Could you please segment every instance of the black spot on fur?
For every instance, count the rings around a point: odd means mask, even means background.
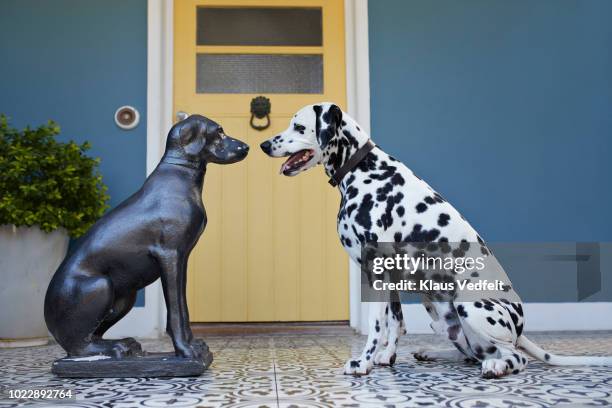
[[[465,256],[465,252],[462,250],[458,248],[452,251],[452,255],[457,258],[461,258]]]
[[[417,212],[418,213],[422,213],[426,211],[427,210],[427,206],[426,204],[421,202],[422,203],[417,204],[415,208],[416,208]]]
[[[491,325],[495,325],[496,323],[494,319],[489,316],[488,318],[487,316],[487,320]]]
[[[466,318],[468,317],[468,315],[463,305],[458,305],[457,310],[457,314],[458,312],[459,316]]]
[[[393,187],[392,183],[385,183],[384,185],[376,190],[376,200],[381,202],[386,200],[389,193],[392,191]]]
[[[352,204],[348,206],[346,212],[347,210],[347,215],[350,216],[353,211],[357,208],[357,204],[355,203]]]
[[[391,183],[396,186],[398,185],[400,186],[404,185],[405,181],[401,174],[397,173],[393,175],[391,179]]]
[[[373,207],[374,203],[372,199],[372,195],[368,193],[364,196],[362,201],[359,207],[355,220],[358,224],[362,226],[367,230],[371,229],[372,225],[372,222],[370,214]]]
[[[521,317],[523,316],[523,312],[522,305],[519,303],[512,303],[512,306]]]
[[[415,224],[412,231],[409,235],[404,238],[404,242],[408,242],[415,243],[423,242],[425,243],[434,241],[440,235],[440,231],[436,229],[427,230],[423,230],[421,224]]]
[[[313,109],[315,113],[316,120],[315,125],[315,133],[318,140],[319,138],[321,126],[321,117],[322,107],[319,105],[315,105],[314,104]]]
[[[442,213],[439,216],[437,224],[441,227],[447,226],[449,223],[450,217],[448,214]]]
[[[518,324],[518,317],[515,313],[509,312],[511,318],[515,326]]]

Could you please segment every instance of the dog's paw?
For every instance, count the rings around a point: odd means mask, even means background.
[[[385,350],[380,352],[376,355],[374,359],[374,363],[377,365],[384,366],[393,366],[396,360],[396,354],[397,353]]]
[[[344,374],[346,375],[361,376],[369,374],[372,368],[372,365],[370,361],[359,358],[355,359],[349,359],[345,365],[344,370]]]
[[[482,377],[488,379],[495,378],[499,378],[507,374],[509,369],[507,364],[505,360],[499,359],[487,359],[482,362]]]
[[[418,351],[413,353],[413,356],[416,360],[421,361],[435,361],[436,359],[429,351],[422,349]]]

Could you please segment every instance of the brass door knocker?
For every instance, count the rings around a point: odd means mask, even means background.
[[[263,96],[259,96],[252,99],[250,109],[251,113],[250,126],[254,129],[260,131],[267,129],[270,125],[270,119],[269,115],[271,111],[271,106],[270,99]],[[266,118],[266,123],[263,125],[257,125],[253,123],[255,118],[261,119]]]

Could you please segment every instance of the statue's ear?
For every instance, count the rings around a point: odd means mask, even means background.
[[[205,144],[206,124],[202,125],[199,120],[191,120],[180,128],[180,143],[184,151],[189,155],[199,155]]]
[[[323,109],[320,105],[316,105],[313,107],[316,117],[316,133],[317,139],[322,149],[326,147],[331,139],[337,135],[342,122],[342,110],[337,105],[333,104],[323,113]]]

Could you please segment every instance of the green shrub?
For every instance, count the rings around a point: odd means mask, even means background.
[[[80,145],[72,141],[65,143],[58,142],[55,137],[61,132],[59,126],[51,121],[35,129],[28,127],[21,131],[10,127],[6,116],[0,114],[0,224],[13,224],[17,226],[37,226],[48,233],[63,226],[73,238],[81,235],[106,211],[108,198],[107,189],[97,168],[99,160],[84,155],[91,146],[86,142]]]

